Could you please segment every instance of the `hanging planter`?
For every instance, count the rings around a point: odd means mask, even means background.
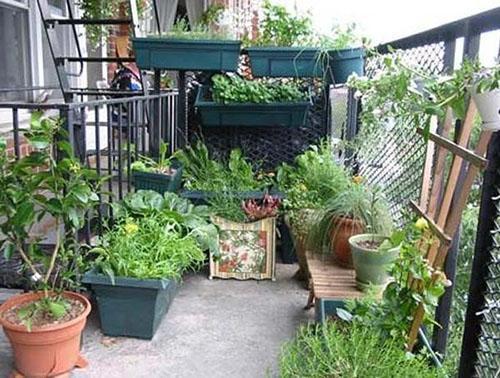
[[[248,223],[242,223],[230,221],[220,217],[213,216],[212,220],[218,227],[220,231],[219,237],[220,255],[217,259],[212,254],[210,257],[210,278],[216,277],[221,278],[233,278],[242,280],[251,279],[257,279],[257,280],[268,279],[275,280],[276,218],[271,217]]]
[[[231,104],[218,103],[212,100],[207,86],[203,86],[199,89],[195,103],[195,106],[200,114],[202,125],[206,127],[219,127],[223,126],[246,127],[300,127],[304,125],[308,110],[311,105],[310,99],[306,101],[271,103],[229,103]]]
[[[482,124],[483,128],[489,130],[496,131],[500,130],[500,89],[496,89],[489,91],[478,93],[476,85],[472,91],[472,97],[478,109],[480,115],[483,122]]]
[[[118,336],[133,337],[143,339],[152,339],[163,318],[168,311],[177,291],[177,283],[172,280],[124,278],[116,276],[114,284],[107,275],[91,272],[87,272],[84,276],[82,282],[90,285],[95,295],[99,310],[101,329],[104,334],[110,336]]]
[[[337,84],[345,83],[349,75],[355,73],[361,76],[364,71],[364,60],[365,52],[363,48],[323,51],[317,48],[291,47],[250,47],[246,49],[250,59],[253,77],[323,77],[327,80],[333,80]]]
[[[160,69],[186,71],[236,71],[238,64],[241,45],[241,41],[231,40],[207,40],[150,37],[146,38],[133,38],[132,40],[137,64],[140,69]]]
[[[353,236],[348,240],[351,247],[354,268],[356,273],[356,283],[359,289],[364,291],[373,290],[378,293],[382,293],[390,278],[388,271],[397,258],[399,254],[399,246],[391,248],[380,249],[381,243],[388,239],[386,236],[369,234],[362,234]]]

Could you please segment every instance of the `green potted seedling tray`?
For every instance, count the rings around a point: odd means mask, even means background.
[[[178,284],[172,280],[139,279],[122,277],[116,277],[114,284],[107,275],[97,273],[92,271],[84,275],[82,282],[90,285],[96,299],[98,306],[102,332],[109,336],[121,336],[145,339],[152,339],[163,318],[168,311],[177,291]]]
[[[175,170],[173,174],[169,175],[161,173],[147,172],[133,170],[132,175],[134,186],[136,190],[152,190],[162,194],[166,192],[177,192],[181,186],[182,172],[182,166],[178,165],[172,166]]]
[[[332,50],[328,52],[328,56],[321,56],[322,52],[317,48],[289,47],[248,47],[246,50],[249,56],[253,76],[258,77],[324,77],[328,80],[331,80],[330,75],[333,75],[333,80],[338,84],[345,83],[350,74],[355,73],[362,76],[364,69],[364,49],[360,48],[337,50]]]
[[[147,37],[145,38],[133,38],[132,40],[137,66],[142,69],[162,69],[171,70],[208,71],[237,71],[241,45],[241,41],[231,40],[207,40],[185,39],[158,37]]]
[[[198,92],[195,105],[201,117],[201,122],[204,127],[224,127],[228,126],[241,127],[300,127],[304,125],[309,107],[312,105],[310,100],[306,101],[283,103],[266,103],[262,104],[248,103],[240,103],[224,104],[218,103],[208,98],[209,91],[207,86],[201,86]]]

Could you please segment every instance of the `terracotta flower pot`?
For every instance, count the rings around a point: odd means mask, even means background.
[[[342,217],[334,219],[334,227],[333,227],[330,235],[331,239],[331,249],[336,263],[344,267],[353,268],[351,248],[349,242],[349,238],[354,235],[361,234],[364,230],[361,222],[353,219]]]
[[[85,308],[84,312],[70,322],[32,329],[30,333],[25,326],[13,324],[3,319],[3,314],[9,309],[17,305],[28,302],[41,297],[43,293],[30,293],[17,295],[7,300],[0,308],[0,322],[11,344],[14,353],[15,367],[19,373],[27,377],[51,377],[60,375],[70,371],[76,366],[83,367],[87,364],[80,354],[80,347],[81,335],[91,308],[89,301],[82,295],[71,292],[65,292],[63,296],[83,302]]]

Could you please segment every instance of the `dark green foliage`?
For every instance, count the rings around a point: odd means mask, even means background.
[[[247,80],[235,75],[230,76],[217,74],[212,77],[213,86],[212,91],[213,98],[215,102],[227,104],[234,103],[277,103],[305,101],[307,97],[306,93],[300,89],[300,86],[293,81],[283,81],[275,80],[273,81],[261,79],[257,80]]]
[[[395,340],[382,338],[377,329],[355,323],[349,326],[339,322],[327,322],[318,326],[301,327],[295,339],[284,346],[280,358],[280,377],[287,378],[326,378],[352,378],[385,378],[402,377],[409,378],[440,377],[445,376],[438,370],[429,366],[428,362],[423,355],[412,355],[405,353],[402,343]]]
[[[198,140],[197,143],[176,152],[175,156],[182,164],[184,168],[184,185],[186,189],[195,190],[200,190],[213,192],[236,191],[244,191],[261,190],[269,186],[270,182],[268,178],[256,172],[251,164],[246,161],[240,149],[233,149],[227,162],[219,161],[212,159],[205,144]]]

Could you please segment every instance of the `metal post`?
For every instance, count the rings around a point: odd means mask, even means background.
[[[479,313],[485,305],[485,293],[487,289],[488,265],[493,262],[490,250],[494,243],[491,231],[497,228],[495,221],[499,215],[498,204],[494,198],[498,196],[498,189],[500,185],[500,176],[498,172],[500,168],[500,133],[496,132],[493,136],[488,149],[488,157],[489,163],[484,175],[479,218],[469,291],[467,308],[459,369],[459,378],[466,378],[474,376],[474,370],[477,359],[477,351],[481,329],[481,323],[483,316]]]
[[[159,157],[159,146],[161,138],[160,131],[160,120],[161,122],[160,115],[161,110],[160,107],[160,102],[159,98],[155,98],[152,102],[152,116],[150,120],[150,141],[149,145],[150,151],[152,157]],[[154,69],[154,94],[160,94],[161,76],[161,71],[158,69]]]
[[[187,127],[187,115],[186,86],[186,82],[185,71],[178,71],[178,94],[179,98],[178,103],[178,109],[177,128],[182,131],[178,135],[182,135],[182,139],[179,139],[177,145],[181,148],[188,142]]]

